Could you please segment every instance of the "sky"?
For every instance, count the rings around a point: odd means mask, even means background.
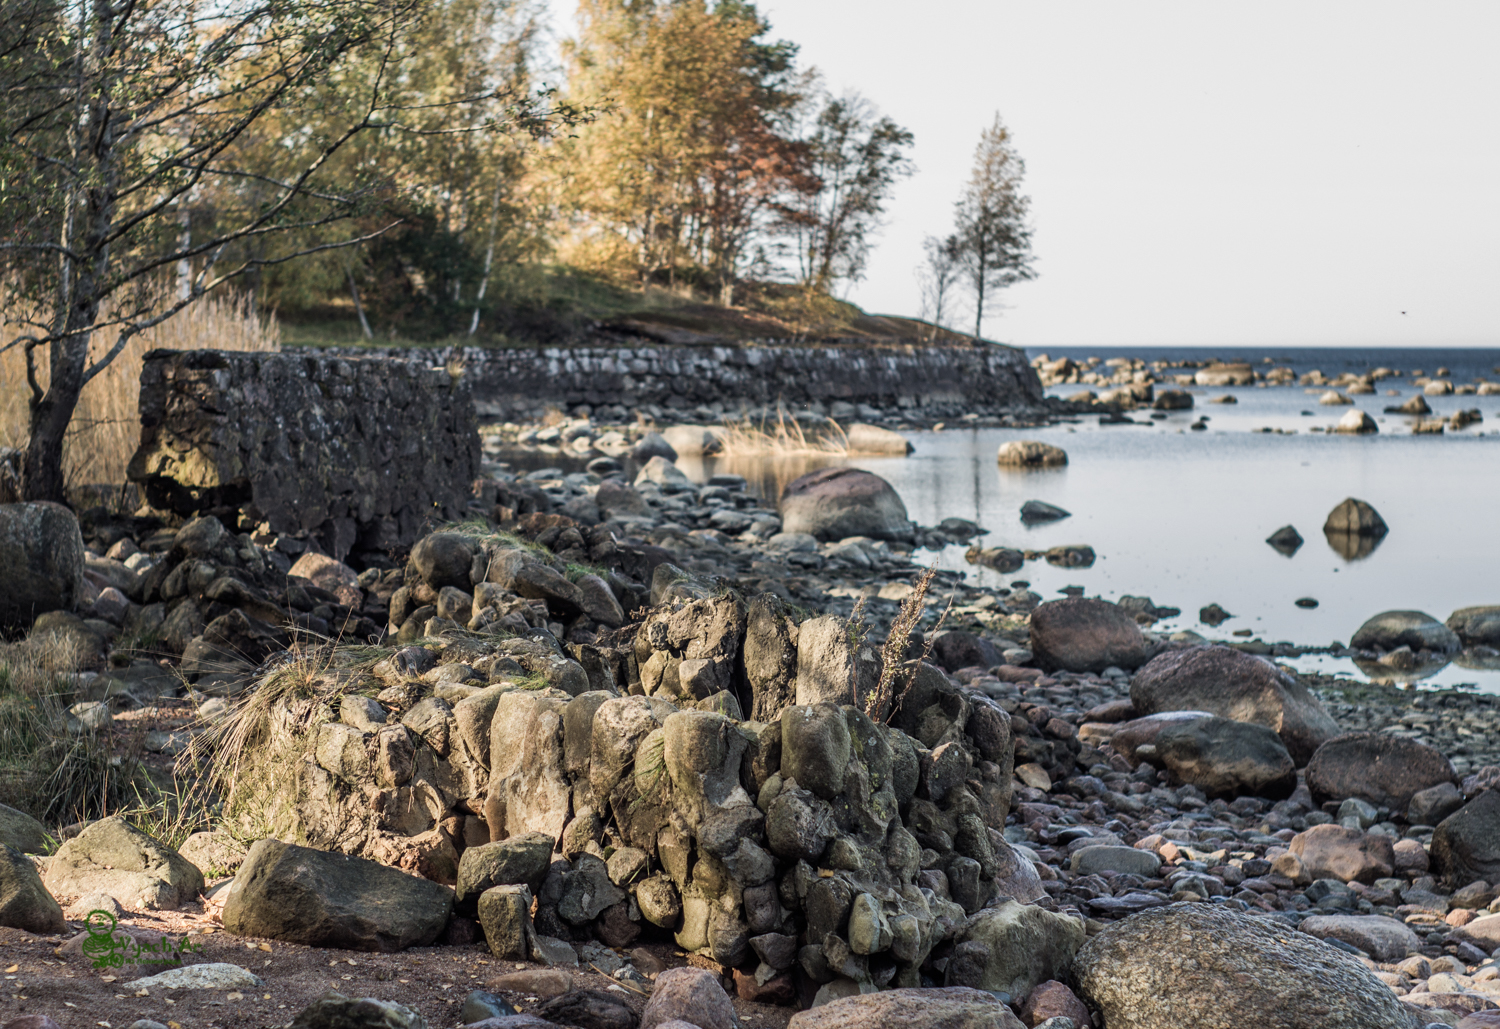
[[[946,235],[982,129],[999,113],[1026,163],[1038,279],[1011,287],[983,326],[986,337],[1025,346],[1500,346],[1500,21],[1494,0],[1430,3],[1329,0],[1240,4],[1143,0],[923,0],[759,0],[775,37],[799,43],[802,65],[819,67],[832,91],[857,90],[914,133],[916,174],[898,185],[865,277],[846,296],[870,312],[915,315],[921,306],[915,273],[925,235]],[[554,0],[563,33],[572,21],[570,0]]]

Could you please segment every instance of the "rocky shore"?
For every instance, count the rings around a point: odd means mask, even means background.
[[[409,991],[407,964],[356,982],[364,1002],[316,994],[352,980],[279,972],[209,947],[197,998],[220,997],[215,1025],[281,1024],[251,1002],[262,987],[297,1025],[609,1026],[948,1026],[1490,1026],[1500,1019],[1500,704],[1485,694],[1416,691],[1296,674],[1253,650],[1149,631],[1156,608],[1077,597],[1046,601],[1020,579],[995,590],[924,572],[922,549],[984,541],[972,522],[913,526],[891,488],[869,473],[827,468],[790,484],[774,512],[729,474],[695,485],[670,460],[689,433],[622,432],[572,421],[548,445],[601,452],[580,472],[503,470],[495,438],[468,516],[357,570],[319,551],[316,537],[267,531],[242,515],[150,518],[22,505],[0,507],[0,537],[54,562],[6,581],[13,612],[29,588],[59,608],[36,618],[7,656],[68,651],[69,731],[83,737],[166,711],[189,715],[143,736],[144,747],[216,789],[215,822],[174,849],[121,818],[55,827],[11,811],[0,825],[13,856],[0,885],[0,922],[49,939],[63,964],[26,966],[29,989],[63,997],[61,976],[101,977],[82,962],[82,916],[100,906],[138,936],[170,916],[173,930],[352,965],[400,953],[474,969]],[[164,987],[116,974],[126,992],[44,1012],[61,1026],[174,1013],[147,1000]],[[1436,630],[1392,625],[1371,654],[1446,646]]]

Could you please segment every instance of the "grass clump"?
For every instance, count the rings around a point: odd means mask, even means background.
[[[94,732],[74,732],[69,729],[68,708],[77,700],[71,674],[79,665],[76,644],[64,637],[48,636],[0,648],[0,802],[29,814],[48,826],[60,826],[100,818],[128,807],[143,789],[153,789],[143,768],[133,755],[116,747],[117,741],[107,728]]]

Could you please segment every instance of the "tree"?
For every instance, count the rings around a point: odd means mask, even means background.
[[[610,113],[584,132],[559,164],[571,208],[579,213],[574,249],[590,263],[628,266],[641,282],[675,282],[684,275],[701,277],[727,296],[756,236],[769,224],[783,195],[801,176],[800,148],[787,132],[790,115],[801,96],[794,68],[795,46],[762,40],[770,27],[750,3],[724,0],[711,7],[703,0],[583,0],[579,9],[580,37],[568,48],[570,96],[610,105]]]
[[[825,97],[805,136],[809,174],[816,180],[812,187],[801,191],[788,211],[787,227],[796,240],[798,261],[804,285],[827,292],[834,282],[861,279],[873,238],[895,183],[915,170],[905,153],[913,144],[914,135],[888,117],[878,116],[872,105],[856,93],[839,98]]]
[[[166,320],[210,291],[260,269],[378,237],[391,222],[331,236],[332,227],[369,212],[402,188],[377,169],[338,169],[337,155],[366,132],[431,136],[522,127],[540,131],[551,115],[541,98],[491,91],[415,103],[398,89],[397,55],[432,7],[430,0],[184,0],[8,0],[0,9],[0,264],[30,303],[4,313],[24,333],[7,346],[24,346],[30,391],[29,440],[21,467],[24,498],[63,500],[62,442],[82,388],[117,356],[132,336]],[[279,117],[278,160],[258,168],[247,160],[247,146]],[[90,364],[91,335],[104,326],[119,327],[116,344]],[[438,109],[477,115],[433,127]],[[38,354],[47,356],[47,383],[42,386]]]
[[[961,241],[955,233],[943,239],[927,236],[923,244],[926,263],[918,269],[917,275],[921,298],[921,317],[941,328],[946,327],[945,321],[953,319],[954,291],[958,285],[963,266]]]
[[[1030,200],[1019,192],[1025,164],[1013,148],[1008,131],[997,114],[991,127],[984,131],[976,151],[973,172],[956,209],[958,251],[975,305],[975,340],[980,338],[983,318],[994,300],[993,293],[1020,281],[1032,279],[1031,230],[1026,220]]]

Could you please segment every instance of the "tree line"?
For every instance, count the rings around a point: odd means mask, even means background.
[[[577,31],[552,69],[532,0],[215,0],[7,0],[0,8],[0,257],[11,297],[0,346],[23,348],[32,403],[22,488],[27,498],[62,498],[61,442],[81,390],[132,338],[216,289],[236,288],[282,311],[346,303],[367,338],[383,325],[461,339],[545,299],[539,268],[551,261],[638,286],[673,286],[732,305],[745,284],[777,279],[823,295],[862,276],[894,187],[912,172],[913,135],[857,94],[834,95],[750,2],[733,0],[580,0]],[[1031,274],[1021,163],[998,120],[985,137],[951,235],[929,242],[926,293],[933,322],[951,320],[960,284],[974,296],[976,336],[997,289]],[[91,336],[104,327],[119,330],[111,350],[90,355]]]

